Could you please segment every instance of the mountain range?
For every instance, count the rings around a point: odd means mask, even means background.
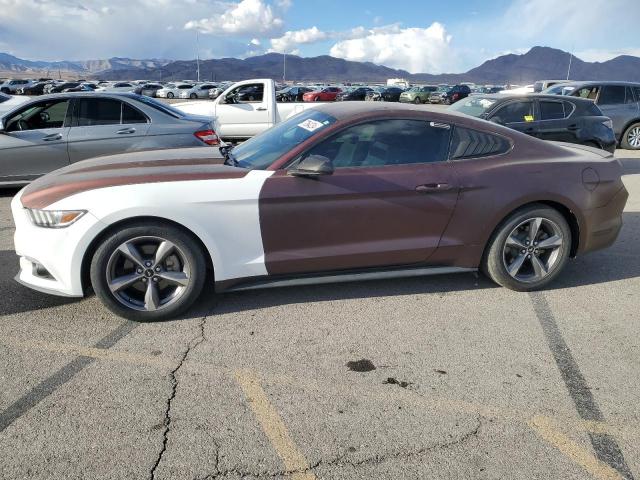
[[[286,55],[286,79],[303,81],[366,82],[384,82],[389,78],[403,78],[412,82],[431,83],[444,83],[473,82],[481,84],[528,84],[540,79],[565,79],[568,75],[572,79],[640,81],[640,57],[623,55],[604,62],[586,62],[564,51],[548,47],[535,46],[523,54],[507,54],[487,61],[464,73],[437,74],[421,73],[416,74],[367,62],[357,62],[326,56],[311,57],[307,58],[293,55]],[[176,61],[153,59],[139,60],[116,57],[104,60],[45,62],[24,60],[0,52],[0,70],[24,73],[49,71],[51,76],[60,69],[78,75],[109,80],[130,80],[134,79],[169,80],[194,79],[198,73],[196,60]],[[200,79],[205,80],[239,80],[253,78],[267,78],[282,79],[285,61],[282,54],[269,53],[244,59],[226,58],[200,61]]]

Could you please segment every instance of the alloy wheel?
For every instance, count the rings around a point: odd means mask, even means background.
[[[511,277],[520,282],[527,283],[539,282],[550,274],[560,259],[564,240],[562,231],[557,224],[548,219],[540,217],[535,217],[524,221],[514,228],[507,238],[503,250],[503,262],[507,272]]]
[[[630,145],[634,148],[640,148],[640,126],[636,126],[629,131],[627,135],[627,140],[629,144]]]
[[[175,303],[183,296],[191,280],[191,267],[184,253],[173,243],[160,237],[152,236],[132,238],[126,241],[113,251],[107,263],[106,276],[108,287],[114,297],[123,305],[136,311],[157,311]]]

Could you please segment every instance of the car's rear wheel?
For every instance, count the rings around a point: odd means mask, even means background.
[[[625,149],[640,150],[640,123],[635,123],[628,127],[624,134],[621,142],[621,146]]]
[[[197,94],[195,93],[191,93],[190,96],[191,99],[195,99],[197,98]]]
[[[137,321],[156,321],[174,317],[181,314],[191,306],[201,293],[206,275],[206,264],[204,255],[198,243],[189,235],[174,226],[158,224],[145,224],[140,226],[126,227],[107,236],[98,247],[92,260],[90,272],[92,286],[97,295],[110,310],[120,316]]]
[[[172,92],[168,92],[167,94],[167,98],[171,99],[174,98],[174,94]]]
[[[543,288],[555,279],[565,265],[570,255],[572,238],[570,227],[561,213],[554,209],[543,205],[533,205],[514,212],[497,228],[489,242],[482,265],[484,272],[495,282],[510,289],[518,291],[531,291]]]
[[[417,97],[414,99],[414,103],[417,104],[417,105],[422,103],[419,97]]]

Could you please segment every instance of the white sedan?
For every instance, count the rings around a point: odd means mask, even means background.
[[[195,84],[185,83],[169,83],[162,88],[156,91],[156,96],[160,98],[166,98],[170,99],[175,98],[179,98],[182,91],[189,90],[193,88]]]
[[[216,84],[207,83],[205,84],[200,84],[196,85],[189,89],[182,89],[179,94],[179,98],[188,99],[198,99],[196,98],[205,99],[209,99],[209,90],[216,88]]]
[[[131,83],[127,82],[116,82],[116,83],[99,87],[95,90],[96,92],[109,93],[131,93],[135,90],[136,86]]]

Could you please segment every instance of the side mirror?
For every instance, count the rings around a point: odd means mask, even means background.
[[[303,160],[294,168],[288,171],[288,175],[303,177],[315,177],[323,175],[329,175],[333,174],[334,170],[333,164],[329,158],[319,155],[311,155]]]

